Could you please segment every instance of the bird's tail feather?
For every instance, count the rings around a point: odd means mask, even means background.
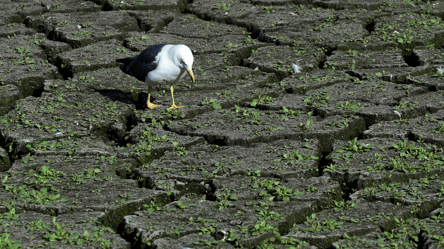
[[[125,73],[131,75],[128,71],[128,67],[131,62],[133,58],[129,57],[121,59],[116,59],[116,62],[121,63],[119,66],[120,70]]]
[[[119,67],[121,71],[125,73],[126,74],[130,74],[127,69],[128,69],[128,66],[125,64],[121,64]]]
[[[131,57],[126,57],[128,58],[116,59],[116,62],[122,63],[128,65],[130,64],[133,58]]]

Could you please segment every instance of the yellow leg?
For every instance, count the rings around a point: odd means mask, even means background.
[[[149,86],[148,95],[147,103],[147,107],[151,109],[158,107],[159,105],[152,104],[150,101],[151,87],[152,86]]]
[[[176,106],[174,101],[173,90],[173,86],[170,87],[171,91],[172,99],[173,103],[171,107],[169,108],[172,109],[182,108],[185,106]]]

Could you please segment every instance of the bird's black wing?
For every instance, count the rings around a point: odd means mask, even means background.
[[[144,81],[147,76],[149,72],[154,70],[157,68],[157,64],[155,62],[155,58],[165,44],[156,45],[150,46],[143,50],[139,55],[134,57],[126,68],[127,72],[123,72],[128,73],[135,77],[140,81]]]

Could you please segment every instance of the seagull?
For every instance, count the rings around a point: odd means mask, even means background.
[[[119,67],[121,71],[134,77],[141,81],[146,82],[149,88],[148,93],[147,105],[150,110],[159,106],[150,102],[151,89],[152,85],[167,84],[171,84],[172,105],[169,109],[175,109],[185,107],[175,105],[173,93],[173,84],[177,82],[188,73],[194,84],[195,78],[192,70],[192,66],[194,59],[192,52],[188,46],[181,44],[177,45],[165,44],[155,45],[149,46],[138,55],[132,58],[118,59],[115,61],[121,63]]]

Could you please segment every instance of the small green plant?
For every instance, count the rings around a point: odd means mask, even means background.
[[[307,188],[307,192],[318,192],[318,189],[316,187],[308,186]]]
[[[343,200],[339,201],[337,201],[333,200],[333,205],[335,213],[336,212],[342,212],[346,210],[349,210],[356,207],[356,203],[352,201],[347,201],[347,202]]]
[[[92,34],[91,32],[79,32],[81,31],[74,33],[73,36],[76,37],[86,38],[90,38]]]
[[[17,52],[21,53],[20,54],[20,56],[23,56],[31,54],[31,52],[28,47],[16,47]]]
[[[220,10],[229,10],[231,6],[231,4],[229,3],[216,3],[215,9]]]
[[[189,208],[189,205],[186,204],[180,201],[177,201],[177,207],[181,208],[179,209],[184,209],[185,210]]]
[[[264,9],[265,11],[266,9],[267,13],[274,13],[275,11],[275,10],[274,6],[265,6]]]
[[[260,196],[262,196],[265,200],[272,201],[275,197],[280,198],[284,201],[289,201],[291,196],[299,196],[303,194],[303,193],[296,189],[292,189],[285,186],[282,186],[280,182],[278,181],[273,180],[269,179],[265,179],[260,182],[259,181],[259,186],[265,190],[261,190]]]
[[[248,119],[247,123],[260,125],[261,124],[263,123],[261,119],[259,119],[259,117],[264,115],[264,113],[256,112],[255,109],[243,109],[243,110],[236,108],[236,112],[239,113],[241,113],[243,118],[246,119]]]
[[[223,192],[223,193],[216,194],[216,196],[219,200],[218,204],[219,210],[224,209],[228,207],[230,203],[230,201],[234,201],[238,200],[238,197],[232,194],[230,189],[225,189]]]
[[[325,19],[327,22],[335,22],[338,18],[336,16],[332,16]]]
[[[27,57],[24,59],[20,58],[14,61],[14,64],[17,65],[28,65],[36,63],[34,62],[36,61],[29,59],[31,58]]]
[[[337,220],[326,219],[321,222],[317,217],[318,216],[314,213],[310,215],[312,216],[306,217],[306,221],[302,224],[306,225],[302,227],[296,227],[298,226],[294,225],[292,230],[298,231],[298,230],[302,231],[315,233],[324,231],[325,232],[329,232],[342,228],[343,222],[335,221]]]
[[[322,107],[328,107],[328,102],[332,99],[326,94],[328,94],[328,90],[326,88],[325,90],[321,90],[321,91],[315,94],[304,99],[304,104],[305,102],[306,106],[315,108]]]
[[[303,132],[311,130],[313,124],[313,120],[311,119],[309,119],[306,124],[300,123],[299,125],[295,125],[295,129],[300,131],[304,131]]]
[[[301,113],[301,111],[297,110],[299,111],[291,110],[293,109],[288,109],[284,106],[283,105],[283,110],[285,114],[286,115],[281,115],[284,117],[282,117],[283,119],[286,118],[292,119],[293,118],[300,115]]]
[[[353,101],[346,101],[345,103],[341,102],[337,103],[337,108],[345,110],[353,110],[358,109],[362,109],[365,107],[359,102],[357,102],[357,103]]]
[[[274,98],[269,96],[264,95],[264,96],[259,97],[259,99],[253,99],[251,103],[250,102],[250,106],[255,107],[258,103],[261,104],[261,103],[268,104],[272,104],[272,103],[274,100]]]
[[[432,132],[436,133],[440,133],[444,131],[444,123],[441,123],[443,124],[439,124],[441,125]]]
[[[362,153],[368,151],[372,149],[372,147],[371,145],[362,143],[363,142],[357,143],[357,137],[355,137],[352,141],[348,142],[348,145],[341,150],[335,151],[338,152],[349,151],[360,152]]]
[[[344,124],[341,123],[336,121],[332,121],[322,127],[325,129],[341,128],[344,128]]]
[[[352,20],[356,18],[356,14],[352,14],[354,15],[349,15],[348,14],[347,19],[352,19]]]
[[[209,101],[207,97],[205,101],[201,101],[200,103],[201,105],[212,106],[214,109],[215,110],[221,109],[221,105],[217,103],[216,104],[217,99],[210,99]]]
[[[280,70],[291,71],[292,69],[291,63],[287,62],[289,61],[285,61],[277,60],[279,61],[275,61],[273,67],[277,69],[278,70]]]

